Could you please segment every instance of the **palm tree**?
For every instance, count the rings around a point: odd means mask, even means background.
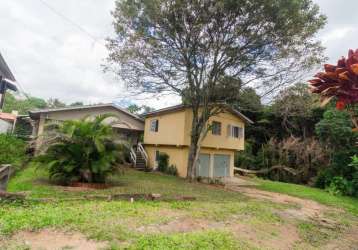
[[[107,176],[115,171],[115,166],[120,154],[119,147],[112,141],[113,133],[111,126],[103,124],[103,121],[112,115],[107,114],[98,116],[93,119],[85,118],[81,120],[76,120],[65,121],[60,124],[51,124],[49,125],[40,150],[42,153],[36,159],[36,161],[46,165],[49,170],[50,178],[60,180],[67,183],[75,181],[99,183],[105,182]]]

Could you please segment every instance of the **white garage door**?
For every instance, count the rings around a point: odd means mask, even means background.
[[[226,155],[216,154],[214,156],[214,162],[213,177],[225,177],[230,176],[230,155]]]

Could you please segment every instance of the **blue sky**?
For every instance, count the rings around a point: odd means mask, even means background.
[[[68,103],[82,101],[86,103],[109,102],[126,98],[140,104],[145,104],[158,108],[176,104],[180,99],[176,97],[169,96],[156,99],[138,98],[130,97],[122,83],[111,75],[104,74],[101,67],[107,55],[104,45],[104,38],[113,35],[111,11],[114,7],[114,0],[7,0],[2,0],[0,6],[0,30],[2,35],[0,41],[0,50],[21,86],[29,94],[47,99],[51,97],[60,99]],[[358,0],[314,0],[320,7],[322,12],[328,16],[328,22],[325,28],[317,35],[326,48],[326,54],[329,58],[329,62],[333,63],[341,56],[347,54],[348,48],[358,48],[358,17],[356,13],[358,6]],[[46,3],[56,11],[50,10]],[[74,25],[79,24],[81,28]]]

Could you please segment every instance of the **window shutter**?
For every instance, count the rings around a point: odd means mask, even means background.
[[[154,120],[151,120],[150,123],[150,131],[154,132],[155,130],[155,124]]]
[[[243,138],[243,128],[239,127],[239,138]]]
[[[229,125],[227,127],[227,135],[228,137],[232,137],[232,127],[233,126]]]
[[[159,121],[157,118],[155,125],[155,131],[158,132],[159,126]]]

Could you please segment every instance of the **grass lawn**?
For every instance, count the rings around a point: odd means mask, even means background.
[[[346,228],[354,228],[355,222],[350,213],[332,210],[328,213],[331,219],[337,221],[338,230],[319,226],[316,222],[303,220],[299,217],[286,216],[286,211],[300,209],[294,204],[282,204],[248,197],[238,192],[230,191],[221,187],[195,183],[189,183],[179,178],[153,173],[147,173],[126,169],[123,174],[113,176],[110,180],[114,187],[104,190],[87,190],[77,191],[48,183],[45,171],[29,167],[12,178],[9,184],[9,192],[28,192],[29,198],[53,198],[54,200],[47,202],[30,201],[20,202],[8,202],[0,201],[0,249],[29,249],[16,239],[17,232],[40,231],[46,228],[74,232],[79,232],[88,238],[107,243],[105,249],[287,249],[287,245],[294,249],[311,249],[323,247],[330,241],[342,236]],[[87,195],[120,194],[134,194],[136,193],[159,193],[165,197],[186,196],[196,196],[196,201],[133,201],[79,200],[75,199]],[[313,199],[326,204],[341,207],[341,197],[321,198],[326,194],[314,189],[310,192],[306,187],[304,198]],[[294,193],[294,189],[287,184],[277,183],[277,191]],[[258,180],[261,184],[260,188],[268,190],[275,188],[274,183]],[[313,239],[307,235],[313,227],[318,236]],[[350,211],[356,211],[347,205],[343,206]],[[351,200],[353,207],[357,200]]]
[[[345,209],[358,217],[358,198],[349,197],[343,196],[334,196],[325,191],[321,189],[308,187],[301,185],[292,184],[260,179],[258,178],[254,180],[259,184],[258,188],[264,190],[286,194],[302,198],[309,199],[313,200],[325,205],[340,207]]]

